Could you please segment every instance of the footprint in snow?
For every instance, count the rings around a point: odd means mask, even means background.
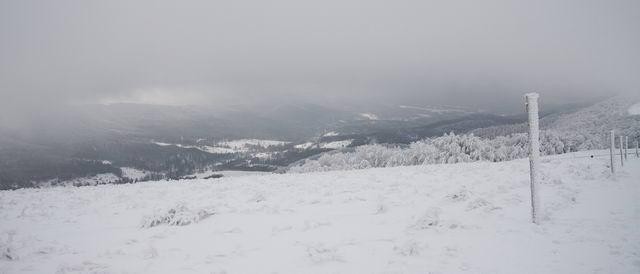
[[[154,259],[154,258],[158,257],[158,252],[156,248],[152,246],[150,246],[144,250],[143,251],[143,258],[146,259]]]
[[[259,203],[266,201],[266,198],[264,194],[262,193],[256,193],[253,197],[248,200],[248,202],[252,202]]]
[[[330,262],[344,262],[344,259],[338,253],[336,248],[330,248],[326,247],[322,244],[311,244],[306,246],[305,251],[309,259],[315,264],[322,264]]]
[[[488,212],[501,209],[501,207],[497,206],[495,206],[490,202],[482,198],[479,198],[472,201],[467,204],[467,211],[471,211],[480,208],[484,208],[485,211]]]
[[[388,210],[388,206],[382,203],[377,203],[375,209],[374,214],[376,215],[386,213]]]
[[[313,221],[305,220],[304,224],[299,230],[304,232],[321,227],[326,226],[330,226],[333,224],[330,222],[317,222]]]
[[[421,244],[414,240],[409,240],[405,242],[394,247],[394,251],[399,254],[403,256],[416,256],[420,254],[420,253],[424,248]]]
[[[465,201],[470,197],[471,193],[471,192],[465,189],[462,189],[458,191],[447,196],[448,199],[454,202],[460,202]]]
[[[222,232],[222,233],[227,234],[234,234],[243,233],[243,230],[241,228],[237,227],[233,227],[233,228],[223,231]]]
[[[276,226],[272,227],[272,236],[274,236],[286,231],[290,231],[294,228],[293,227],[289,225],[287,226]]]

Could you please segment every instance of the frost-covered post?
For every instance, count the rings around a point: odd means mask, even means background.
[[[628,136],[625,136],[625,147],[624,151],[625,157],[624,155],[625,160],[627,160],[628,154]]]
[[[619,136],[619,146],[621,162],[621,166],[624,166],[624,162],[623,147],[623,136]]]
[[[615,144],[615,135],[614,130],[611,130],[610,133],[610,154],[611,166],[610,164],[611,169],[611,173],[614,174],[615,172],[614,158]]]
[[[638,152],[639,148],[639,143],[640,142],[636,141],[636,148],[635,153],[636,151],[636,156],[637,158],[640,157],[639,150]]]
[[[529,149],[530,171],[531,204],[532,222],[538,224],[539,220],[538,216],[539,212],[539,202],[537,190],[537,184],[539,160],[540,151],[539,150],[540,145],[539,142],[539,126],[538,103],[539,94],[535,93],[529,93],[525,95],[526,101],[526,108],[528,113],[529,135]]]

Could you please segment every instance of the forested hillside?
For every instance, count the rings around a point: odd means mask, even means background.
[[[380,167],[482,161],[498,162],[526,157],[528,148],[527,127],[526,122],[508,125],[488,127],[474,130],[467,134],[458,135],[452,133],[415,142],[407,146],[394,144],[376,144],[359,146],[354,149],[327,153],[295,163],[289,167],[289,172],[303,172],[358,169],[374,167]],[[614,97],[571,113],[554,114],[541,118],[542,129],[540,137],[542,155],[553,155],[584,150],[603,149],[610,146],[609,131],[613,129],[617,135],[629,136],[632,146],[640,137],[640,116],[629,110],[636,103],[632,98]]]

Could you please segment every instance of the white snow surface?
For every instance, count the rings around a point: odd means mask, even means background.
[[[240,140],[235,140],[218,142],[215,146],[208,146],[204,145],[196,146],[158,142],[153,141],[151,142],[155,144],[161,146],[176,146],[182,148],[194,148],[208,153],[215,154],[242,153],[247,152],[253,149],[252,146],[256,146],[264,149],[268,148],[272,146],[280,146],[284,145],[289,144],[289,142],[283,141],[271,140],[249,139],[238,139]]]
[[[320,146],[321,148],[334,149],[338,149],[348,147],[353,141],[353,139],[348,139],[350,140],[333,141],[335,142],[322,143]]]
[[[308,149],[314,146],[316,144],[312,142],[307,142],[305,143],[299,144],[294,146],[294,148],[299,149]]]
[[[411,109],[424,111],[441,114],[443,113],[454,112],[459,112],[468,113],[468,111],[455,107],[446,108],[440,107],[431,107],[429,106],[425,107],[413,106],[401,105],[398,107],[405,109]]]
[[[235,177],[254,176],[263,176],[267,175],[272,174],[274,174],[270,172],[254,171],[241,171],[226,170],[222,171],[214,172],[216,173],[221,174],[225,177]]]
[[[361,116],[369,120],[379,120],[379,117],[376,115],[372,113],[360,113],[360,117]]]
[[[203,146],[202,149],[204,151],[213,154],[225,154],[242,152],[246,151],[244,150],[238,150],[230,148],[222,147]]]
[[[265,175],[272,174],[272,172],[252,171],[241,171],[227,170],[217,171],[211,170],[207,170],[207,171],[195,173],[195,174],[191,175],[194,176],[198,179],[202,179],[215,174],[219,174],[226,178],[227,177],[232,177],[253,176],[261,176]]]
[[[629,115],[640,115],[640,102],[637,103],[629,107],[628,111]]]
[[[227,147],[236,150],[246,150],[250,146],[258,146],[263,148],[267,148],[271,146],[279,146],[288,144],[289,142],[274,140],[249,139],[248,139],[240,139],[236,140],[218,142],[218,146]]]
[[[537,226],[530,222],[528,161],[524,159],[498,163],[483,162],[314,173],[237,177],[212,180],[161,181],[122,185],[109,185],[0,191],[0,273],[415,273],[640,273],[640,160],[632,156],[614,177],[608,174],[607,157],[588,158],[583,156],[606,154],[606,150],[542,157],[540,194],[543,222]]]
[[[192,146],[179,144],[175,144],[159,142],[151,142],[153,143],[160,146],[176,146],[182,148],[194,148],[202,151],[205,152],[213,154],[225,154],[232,153],[245,152],[248,150],[244,149],[236,149],[227,147],[209,146],[204,145],[198,146]]]
[[[181,147],[181,145],[177,144],[178,145],[174,144],[166,143],[162,142],[158,142],[152,141],[152,143],[153,143],[160,146],[170,146],[175,145],[179,147]]]
[[[327,137],[338,136],[339,134],[339,133],[335,131],[331,131],[331,132],[326,133],[322,136]]]

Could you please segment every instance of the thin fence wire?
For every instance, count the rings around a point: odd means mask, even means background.
[[[541,157],[544,158],[563,159],[588,158],[592,158],[605,157],[609,157],[612,155],[608,154],[589,155],[579,156],[566,156],[562,157],[557,155],[565,155],[563,154],[557,154],[553,155],[546,155]],[[617,153],[613,156],[622,155],[619,153]]]

